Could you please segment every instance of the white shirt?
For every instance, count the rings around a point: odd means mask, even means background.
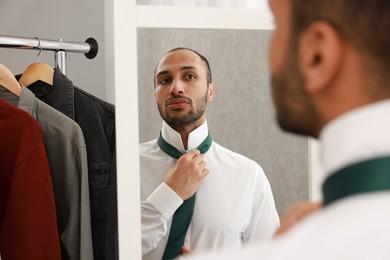
[[[374,260],[390,259],[390,190],[381,192],[363,193],[338,200],[316,213],[308,217],[285,235],[267,244],[261,243],[252,244],[244,250],[227,251],[216,256],[196,256],[190,259],[206,260],[211,259],[231,260],[236,259],[268,259],[330,260]],[[320,137],[322,144],[322,162],[327,176],[336,171],[348,165],[364,160],[372,159],[377,157],[390,156],[390,99],[359,108],[335,119],[323,129]]]
[[[240,248],[242,244],[259,239],[269,240],[279,225],[279,221],[270,185],[261,167],[255,162],[239,154],[232,152],[213,141],[211,147],[204,155],[204,159],[210,172],[203,182],[197,192],[194,212],[185,242],[186,247],[197,252],[208,250],[214,251],[218,249],[231,248]],[[162,258],[169,234],[173,214],[182,203],[181,198],[162,181],[168,170],[175,165],[176,160],[163,152],[157,145],[157,139],[140,145],[141,194],[142,240],[143,259],[157,260]],[[188,140],[188,150],[196,149],[207,136],[208,132],[207,121],[199,127],[190,133]],[[180,151],[185,152],[181,139],[180,134],[163,122],[162,138]]]

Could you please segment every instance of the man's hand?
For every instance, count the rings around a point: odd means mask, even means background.
[[[184,200],[188,199],[190,197],[196,192],[204,178],[208,175],[209,171],[206,167],[207,165],[203,160],[203,156],[198,150],[194,150],[185,154],[179,158],[175,166],[169,170],[164,180],[165,183],[173,190]]]
[[[295,204],[287,210],[281,221],[281,225],[277,231],[276,232],[274,236],[277,236],[283,234],[287,231],[292,227],[309,215],[320,209],[322,207],[322,203],[306,202],[301,202],[296,204]]]
[[[181,255],[184,255],[192,253],[193,251],[184,246],[182,246]]]
[[[176,259],[179,260],[183,260],[188,259],[188,255],[190,258],[191,256],[193,252],[193,251],[189,249],[184,246],[182,246],[181,252],[178,258]]]

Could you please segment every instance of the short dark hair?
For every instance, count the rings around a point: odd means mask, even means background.
[[[333,26],[340,36],[367,57],[367,61],[380,79],[388,81],[390,73],[390,35],[389,31],[390,25],[390,0],[295,0],[291,0],[292,6],[292,13],[291,17],[292,33],[293,38],[298,36],[308,28],[313,22],[320,21],[324,21]]]
[[[165,56],[170,53],[175,51],[182,50],[186,50],[191,51],[198,55],[205,64],[206,65],[207,73],[207,84],[212,83],[212,75],[210,65],[208,61],[203,55],[196,51],[192,49],[185,47],[179,47],[172,49],[167,52],[166,52],[164,56]],[[157,67],[160,61],[159,61],[156,66],[154,72],[154,76],[156,73]],[[154,86],[156,86],[155,80],[153,80],[154,82]]]

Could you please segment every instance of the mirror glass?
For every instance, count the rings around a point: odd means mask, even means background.
[[[137,35],[138,40],[139,128],[140,142],[148,141],[158,137],[162,123],[154,98],[153,77],[156,64],[166,52],[173,48],[181,46],[191,48],[201,53],[209,60],[215,86],[215,94],[206,111],[210,134],[216,142],[257,162],[262,166],[271,184],[279,215],[283,214],[290,205],[295,202],[309,199],[309,180],[308,139],[285,133],[280,130],[275,120],[269,85],[268,54],[268,41],[272,32],[268,30],[199,29],[138,28]]]

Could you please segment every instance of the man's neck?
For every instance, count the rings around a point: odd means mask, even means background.
[[[171,126],[172,128],[180,134],[184,149],[187,150],[188,148],[188,142],[189,134],[194,130],[203,124],[205,122],[198,121],[198,122],[191,124],[183,126],[177,127]]]
[[[198,127],[199,126],[184,126],[186,127],[174,128],[179,134],[180,134],[184,149],[187,150],[188,148],[188,139],[189,135],[192,131]]]

